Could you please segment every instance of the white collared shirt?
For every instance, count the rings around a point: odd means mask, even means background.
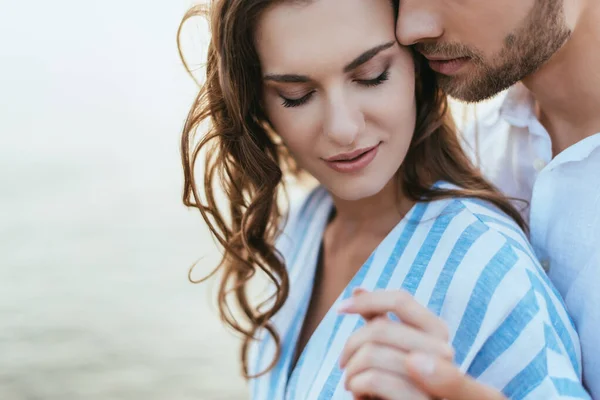
[[[600,133],[584,139],[552,158],[552,146],[549,134],[535,116],[533,96],[521,83],[489,101],[475,106],[453,105],[453,111],[465,140],[466,147],[472,158],[481,168],[487,178],[506,194],[530,202],[530,206],[522,209],[523,215],[529,220],[531,228],[531,242],[542,265],[564,299],[581,337],[584,367],[583,372],[584,380],[596,400],[600,398],[600,287]]]

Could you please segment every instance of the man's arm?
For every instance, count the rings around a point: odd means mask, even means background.
[[[568,310],[575,323],[580,339],[582,351],[583,377],[584,384],[591,394],[593,399],[600,400],[600,341],[597,334],[600,330],[600,291],[598,287],[600,280],[600,249],[595,252],[569,289],[565,299]]]

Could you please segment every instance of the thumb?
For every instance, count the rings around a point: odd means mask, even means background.
[[[487,386],[476,381],[470,377],[464,374],[453,364],[446,360],[429,355],[420,353],[412,353],[407,357],[406,362],[407,371],[416,385],[429,395],[449,400],[507,400],[504,396],[494,388]]]

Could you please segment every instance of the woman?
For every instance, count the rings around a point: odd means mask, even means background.
[[[404,351],[423,350],[452,359],[465,371],[514,398],[561,398],[561,384],[580,390],[580,357],[578,339],[559,298],[555,295],[530,252],[523,231],[525,226],[517,211],[467,161],[446,112],[446,103],[424,61],[395,42],[395,11],[390,0],[314,0],[310,1],[216,0],[210,5],[211,39],[208,56],[207,80],[189,114],[182,141],[186,204],[198,208],[226,252],[217,270],[223,276],[218,297],[223,320],[244,336],[241,359],[244,376],[250,378],[253,399],[349,399],[364,396],[386,397],[375,389],[344,380],[342,367],[352,364],[352,351],[342,353],[352,335],[359,335],[366,319],[391,321],[385,316],[366,315],[344,303],[342,315],[337,310],[357,287],[386,293],[402,289],[408,298],[425,305],[448,324],[448,333],[422,325],[401,315],[389,316],[402,332]],[[320,183],[298,208],[286,213],[280,197],[285,175],[304,170]],[[208,148],[204,179],[204,201],[195,185],[194,166],[200,150]],[[400,372],[379,371],[399,384],[406,398],[423,398]],[[272,296],[258,304],[250,294],[255,280],[268,277]],[[226,212],[218,207],[214,186],[219,180],[228,202]],[[198,144],[193,139],[196,128],[209,119],[212,128]],[[184,20],[198,13],[194,8]]]

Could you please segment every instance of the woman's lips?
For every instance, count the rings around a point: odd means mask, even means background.
[[[326,159],[325,161],[329,167],[338,172],[345,173],[350,173],[357,172],[363,169],[372,162],[377,154],[380,143],[377,145],[367,149],[360,150],[356,152],[340,155]]]

